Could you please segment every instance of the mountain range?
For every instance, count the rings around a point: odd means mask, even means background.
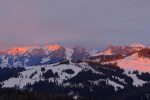
[[[115,100],[130,100],[127,98],[132,98],[131,100],[135,99],[134,98],[139,96],[147,99],[139,99],[142,100],[148,100],[149,96],[145,95],[150,92],[142,89],[147,87],[147,85],[150,85],[150,73],[149,75],[150,67],[150,50],[149,46],[145,46],[141,44],[133,44],[129,46],[109,46],[103,51],[92,52],[82,47],[78,46],[71,48],[66,48],[60,45],[56,44],[49,44],[51,45],[39,46],[17,47],[4,51],[0,50],[0,80],[1,88],[15,88],[23,90],[36,91],[47,91],[53,94],[58,94],[72,96],[73,99],[90,98],[95,98],[95,100],[99,100],[99,98],[107,100],[112,100],[109,98],[115,98]],[[134,93],[141,94],[134,97]],[[131,95],[129,94],[131,91]]]
[[[62,61],[66,59],[74,60],[76,61],[81,60],[90,56],[87,50],[86,49],[79,46],[77,46],[71,49],[67,48],[64,47],[56,44],[50,44],[52,45],[38,46],[18,47],[15,47],[8,50],[4,51],[1,50],[0,55],[0,66],[3,67],[18,67],[31,66],[45,64],[51,64],[56,63]]]

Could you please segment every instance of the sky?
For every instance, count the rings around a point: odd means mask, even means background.
[[[39,44],[56,43],[67,46],[80,45],[85,47],[96,48],[101,48],[107,45],[113,44],[116,45],[124,45],[134,43],[140,43],[149,44],[150,34],[150,0],[0,0],[0,48],[5,49],[16,46],[32,45]]]

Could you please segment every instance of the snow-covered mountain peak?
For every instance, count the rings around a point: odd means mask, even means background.
[[[14,47],[8,50],[7,49],[7,54],[12,55],[20,55],[24,54],[28,52],[28,53],[32,53],[33,51],[33,50],[37,49],[35,50],[40,49],[38,50],[42,49],[49,52],[50,50],[50,52],[53,51],[57,50],[63,47],[61,46],[56,44],[53,44],[49,45],[45,45],[44,47],[40,46],[32,46],[18,47]]]
[[[88,51],[91,57],[92,56],[96,56],[98,54],[98,50],[96,49],[92,49],[88,50]]]
[[[106,55],[112,55],[113,53],[112,49],[108,49],[104,51],[103,54]]]
[[[146,47],[147,46],[145,46],[141,44],[134,44],[136,43],[133,44],[129,46],[115,46],[111,45],[106,48],[102,53],[99,54],[104,55],[111,55],[115,54],[113,55],[120,54],[124,56],[127,56],[131,54],[135,54],[134,53],[141,50]]]
[[[50,45],[46,45],[45,48],[50,51],[54,51],[59,49],[63,47],[62,46],[57,44],[52,44]]]
[[[33,49],[40,49],[40,46],[27,46],[25,47],[14,47],[8,50],[7,53],[7,54],[12,55],[18,55],[16,54],[20,55],[24,54],[28,52],[32,52]]]
[[[73,52],[72,57],[73,59],[79,61],[77,60],[82,60],[89,57],[90,55],[86,49],[80,46],[77,46],[73,48]]]
[[[26,53],[28,49],[25,47],[13,47],[15,48],[11,48],[11,49],[6,52],[11,55],[22,54]]]

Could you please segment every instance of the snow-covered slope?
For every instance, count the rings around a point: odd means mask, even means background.
[[[58,74],[58,78],[55,80],[60,84],[64,81],[71,78],[72,77],[74,77],[80,70],[81,72],[81,68],[78,67],[73,65],[57,65],[59,66],[51,65],[45,65],[43,66],[33,66],[30,68],[28,67],[26,71],[21,72],[19,76],[16,78],[11,78],[3,82],[2,81],[3,87],[3,88],[6,87],[12,87],[19,86],[17,87],[22,88],[28,84],[32,84],[41,80],[45,80],[43,76],[42,75],[49,70],[50,70],[54,73],[57,73]],[[69,74],[63,71],[67,70],[69,69],[71,70],[75,73],[71,74]],[[54,82],[54,77],[50,77],[52,78],[49,78],[49,82],[50,81]],[[42,68],[44,68],[44,71],[42,71]]]
[[[116,91],[119,89],[122,89],[129,85],[137,86],[141,86],[147,82],[142,80],[137,77],[137,75],[130,70],[124,70],[126,71],[123,73],[119,73],[113,74],[110,76],[111,75],[107,73],[109,72],[111,73],[116,70],[117,71],[123,71],[119,69],[118,70],[110,68],[102,66],[102,70],[94,69],[96,68],[89,65],[86,63],[78,63],[62,64],[56,63],[58,64],[44,65],[38,66],[26,67],[26,70],[22,72],[19,73],[17,77],[12,77],[2,82],[1,83],[1,84],[3,88],[14,87],[24,88],[25,86],[29,84],[32,85],[36,83],[34,82],[44,81],[48,80],[50,82],[57,83],[57,85],[65,86],[70,87],[74,86],[77,87],[81,87],[84,83],[85,81],[89,82],[94,85],[99,85],[102,83],[100,82],[105,82],[107,85],[112,86],[113,86]],[[132,85],[129,80],[129,84],[128,81],[125,79],[132,79],[133,81]],[[104,71],[105,70],[107,71]],[[130,74],[129,72],[130,71]]]
[[[72,59],[73,49],[67,48],[65,48],[65,55],[67,60],[71,61]]]
[[[143,84],[147,83],[149,83],[143,80],[139,79],[135,73],[132,72],[135,70],[125,70],[125,74],[133,79],[133,85],[139,87],[137,86],[142,86]],[[129,72],[130,72],[130,73],[129,74]],[[140,74],[141,74],[141,73],[140,72]]]
[[[118,66],[124,69],[128,69],[141,71],[148,72],[150,71],[150,50],[148,46],[145,46],[141,44],[135,44],[135,43],[128,46],[109,46],[105,51],[97,53],[96,55],[91,57],[91,61],[99,62],[104,63],[114,63],[116,62]]]
[[[139,71],[150,72],[150,59],[145,57],[139,57],[138,53],[136,53],[132,55],[124,58],[124,59],[117,60],[112,62],[108,62],[111,63],[112,63],[116,62],[118,66],[124,69],[139,70]]]

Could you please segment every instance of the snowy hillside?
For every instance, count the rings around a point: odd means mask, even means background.
[[[110,63],[117,63],[117,65],[121,68],[129,70],[136,70],[145,72],[149,72],[150,70],[150,50],[148,46],[145,46],[141,44],[133,44],[129,46],[109,46],[105,51],[101,52],[98,53],[91,57],[90,60],[94,62],[107,63],[107,64]]]
[[[12,77],[2,82],[1,83],[3,88],[14,87],[25,88],[25,86],[29,84],[32,85],[41,81],[45,81],[48,80],[48,81],[56,84],[57,82],[57,85],[66,86],[68,87],[73,86],[78,83],[77,87],[80,87],[80,85],[82,86],[85,80],[86,81],[93,83],[91,84],[98,85],[102,83],[100,82],[105,82],[107,85],[112,86],[113,86],[116,91],[119,89],[123,89],[124,88],[128,85],[135,86],[141,86],[148,82],[138,78],[134,71],[128,70],[122,72],[122,69],[115,69],[110,67],[100,66],[95,67],[86,63],[78,63],[62,64],[56,63],[58,64],[44,65],[38,66],[26,67],[26,70],[22,72],[19,73],[17,77]],[[112,72],[116,70],[117,71],[119,71],[115,74],[112,73]],[[108,74],[109,71],[111,73],[113,74]],[[130,79],[131,81],[131,82],[129,81]]]
[[[140,57],[139,58],[138,53],[136,53],[132,55],[124,58],[124,59],[117,60],[109,63],[112,63],[117,62],[117,65],[122,68],[125,69],[137,70],[146,72],[150,72],[150,59],[145,57]]]
[[[16,78],[11,78],[3,82],[2,81],[3,87],[11,87],[18,86],[19,88],[23,88],[25,86],[29,83],[32,84],[41,80],[44,80],[44,77],[42,76],[44,72],[51,71],[54,73],[57,73],[59,78],[56,79],[56,81],[60,84],[64,81],[71,78],[72,77],[74,77],[80,70],[81,72],[81,68],[78,67],[73,65],[57,65],[59,66],[51,65],[45,65],[41,66],[34,66],[30,68],[27,68],[27,70],[20,73],[20,75]],[[69,70],[73,71],[73,74],[66,73],[65,70]],[[50,77],[52,78],[49,78],[49,82],[50,81],[54,82],[54,77]],[[43,67],[44,71],[42,69]]]

